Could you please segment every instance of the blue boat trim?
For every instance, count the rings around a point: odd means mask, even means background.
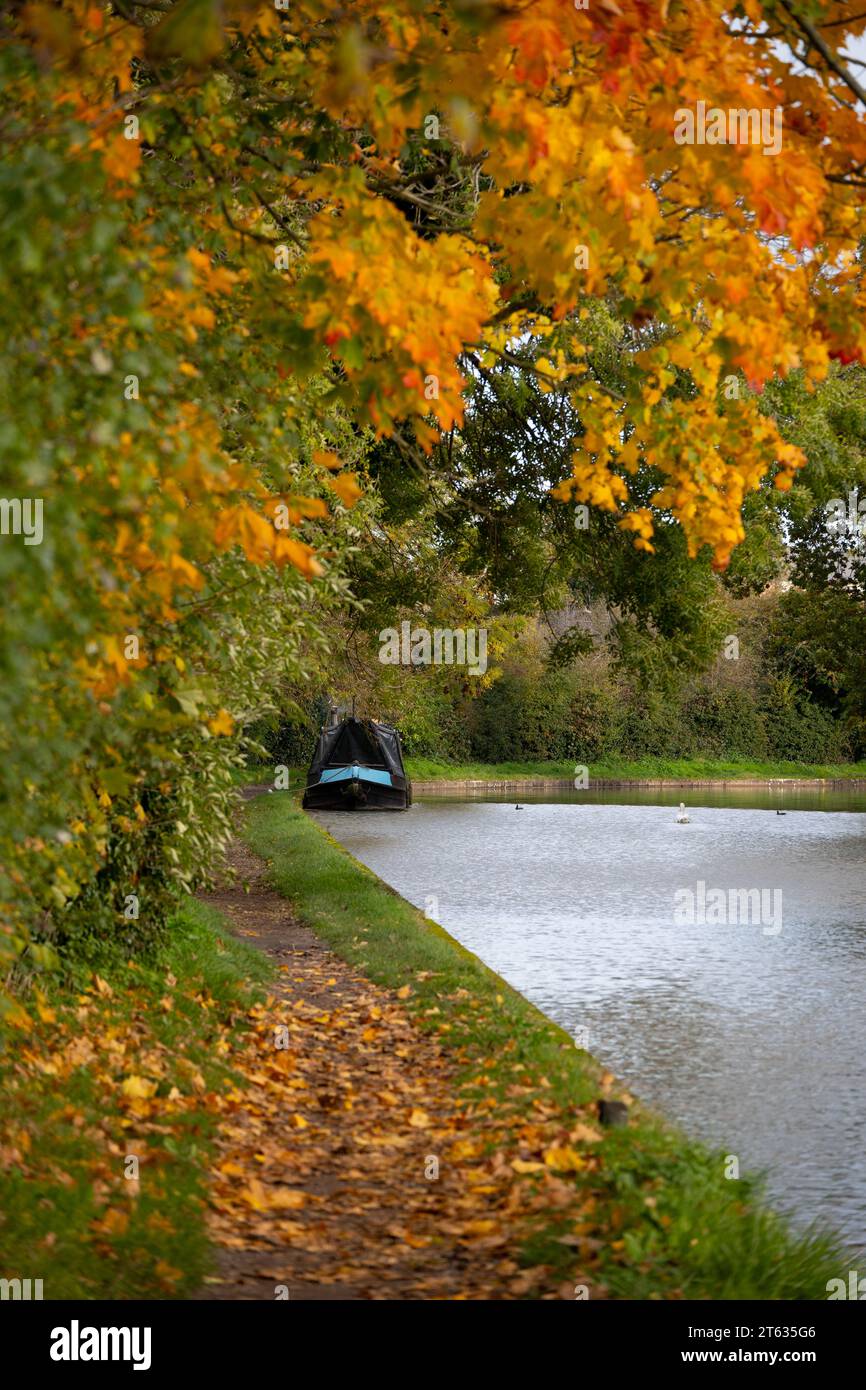
[[[356,764],[350,767],[326,769],[321,773],[319,784],[331,783],[348,780],[358,780],[364,782],[392,786],[391,774],[385,770],[375,769]]]

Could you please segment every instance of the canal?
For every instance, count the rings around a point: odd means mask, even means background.
[[[406,814],[323,814],[317,817],[346,848],[499,973],[608,1066],[634,1093],[695,1136],[739,1159],[741,1170],[764,1171],[773,1202],[801,1223],[828,1222],[858,1249],[866,1244],[866,800],[863,791],[694,790],[584,792],[545,802],[492,798],[421,800]],[[689,824],[675,823],[679,800],[688,802]]]

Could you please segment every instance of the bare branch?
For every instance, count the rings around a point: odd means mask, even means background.
[[[789,0],[780,0],[781,6],[789,15],[798,28],[807,36],[811,44],[822,57],[832,71],[844,82],[860,101],[866,105],[866,91],[850,72],[837,54],[827,43],[812,23],[798,14]]]

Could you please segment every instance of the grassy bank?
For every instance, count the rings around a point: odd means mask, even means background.
[[[866,778],[866,762],[828,765],[804,764],[788,762],[761,762],[737,757],[670,759],[648,757],[637,760],[609,758],[589,766],[589,779],[654,780],[659,779],[718,780],[794,778],[847,779]],[[440,779],[449,780],[514,780],[536,778],[573,779],[576,770],[573,762],[521,762],[494,764],[474,763],[456,765],[425,758],[409,758],[407,764],[410,776],[417,781]]]
[[[210,1261],[203,1214],[215,1120],[208,1098],[229,1081],[232,1052],[244,1036],[246,1011],[271,970],[263,955],[222,932],[216,913],[191,901],[173,921],[169,947],[158,964],[146,969],[120,961],[71,982],[48,984],[43,995],[30,999],[33,1026],[5,1033],[0,1041],[0,1082],[3,1094],[0,1151],[0,1277],[43,1279],[45,1299],[114,1299],[183,1297],[198,1288]]]
[[[866,762],[839,764],[811,764],[787,762],[762,762],[740,757],[671,759],[651,757],[633,760],[611,757],[589,765],[589,779],[635,781],[668,780],[705,781],[768,780],[781,778],[847,780],[866,779]],[[572,781],[575,775],[575,763],[552,761],[454,764],[431,758],[407,757],[406,768],[413,781],[454,780],[504,781],[542,778]],[[273,784],[275,773],[273,764],[255,763],[237,771],[235,781],[239,785],[257,782]],[[289,769],[291,790],[302,788],[306,779],[306,767],[293,767]]]
[[[528,1222],[521,1259],[527,1266],[545,1263],[572,1277],[577,1259],[595,1285],[617,1298],[826,1298],[826,1281],[838,1275],[844,1264],[829,1237],[797,1237],[761,1203],[758,1187],[749,1179],[727,1180],[723,1154],[710,1154],[637,1105],[631,1105],[629,1126],[599,1130],[595,1107],[597,1099],[620,1096],[615,1080],[533,1006],[339,847],[286,796],[264,797],[250,807],[248,843],[270,861],[272,882],[294,904],[298,914],[340,954],[379,983],[402,990],[419,1028],[436,1032],[454,1059],[459,1087],[473,1121],[485,1115],[486,1142],[501,1147],[527,1187]]]

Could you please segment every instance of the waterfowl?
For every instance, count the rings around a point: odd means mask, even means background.
[[[690,819],[685,809],[684,803],[681,802],[679,806],[679,811],[676,818],[676,824],[685,824],[690,823]]]
[[[521,805],[517,804],[515,806],[515,810],[519,810],[524,809]]]
[[[779,815],[785,815],[786,813],[785,811],[776,809],[776,814]]]

